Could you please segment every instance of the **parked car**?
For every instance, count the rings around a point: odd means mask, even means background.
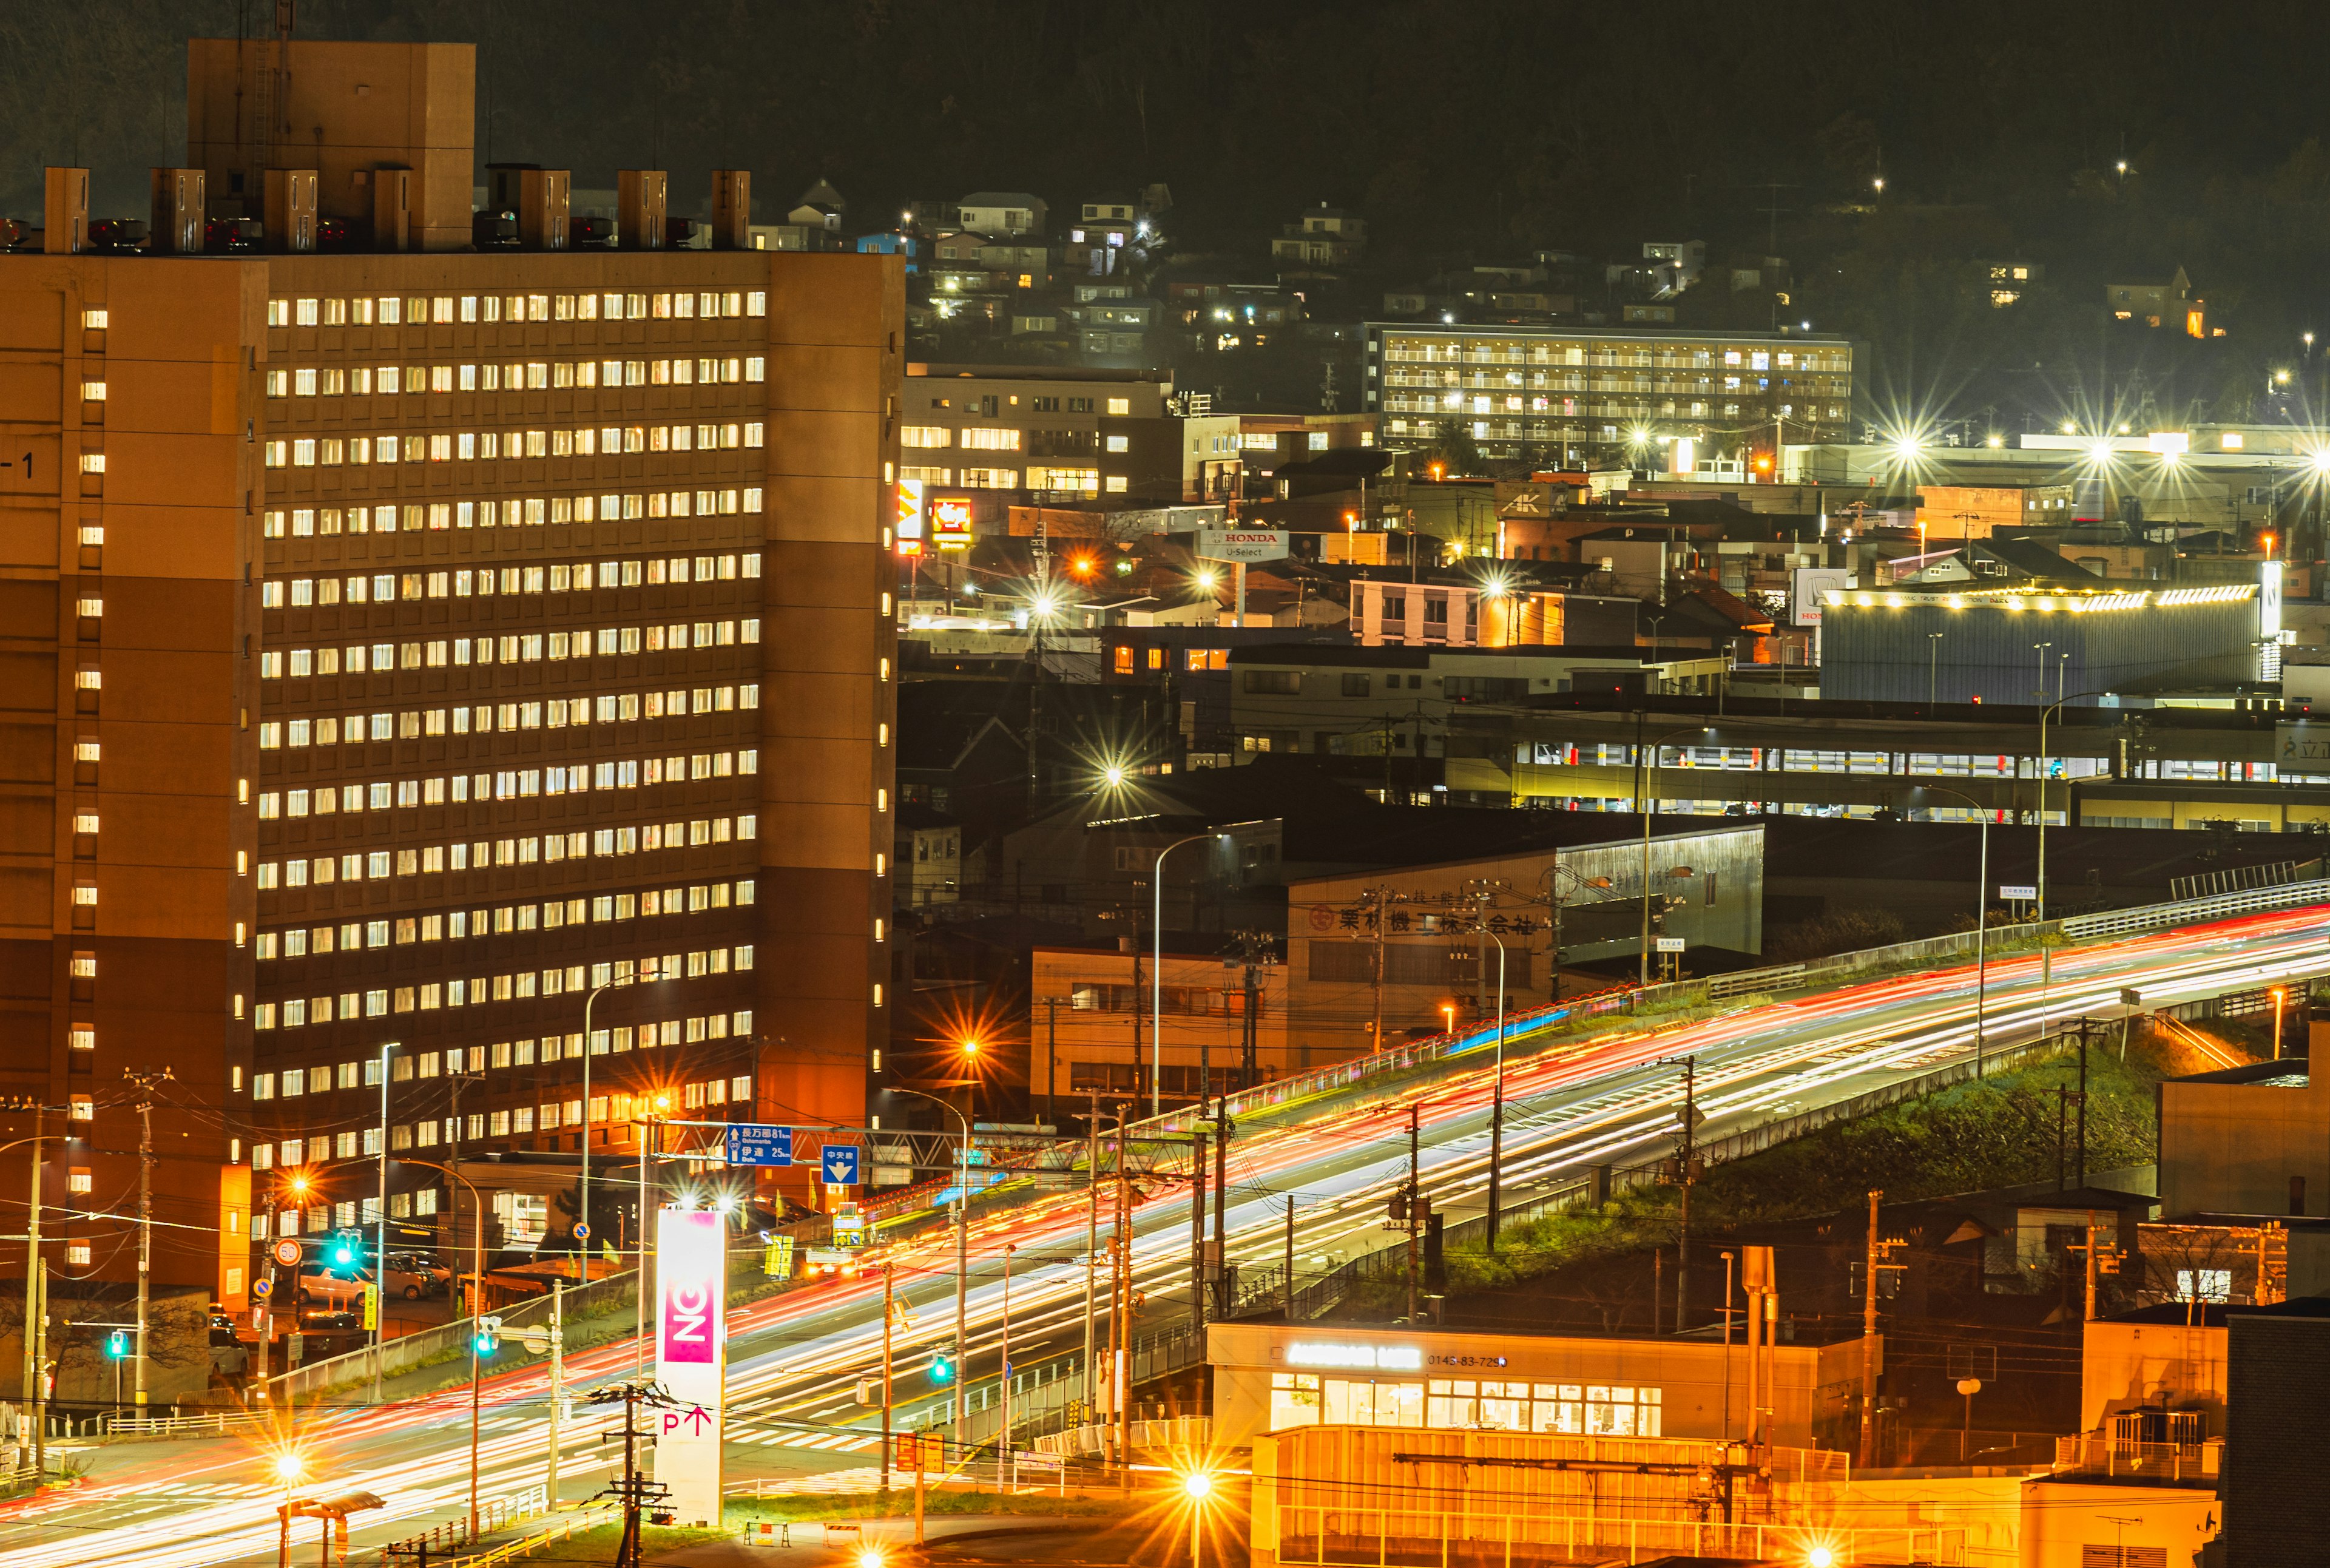
[[[393,1257],[384,1276],[386,1294],[412,1300],[443,1294],[446,1288],[445,1278],[431,1270],[406,1267],[399,1259]],[[364,1278],[370,1279],[370,1270],[365,1270]]]
[[[366,1280],[336,1273],[325,1263],[310,1261],[299,1266],[296,1285],[296,1298],[300,1305],[317,1304],[342,1310],[362,1307]]]

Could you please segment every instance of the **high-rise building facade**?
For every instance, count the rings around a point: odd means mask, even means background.
[[[651,1103],[668,1119],[860,1122],[869,1053],[886,1032],[895,620],[886,488],[895,480],[904,291],[895,258],[661,248],[660,173],[626,173],[643,211],[629,249],[573,249],[555,211],[523,249],[468,248],[469,52],[439,46],[272,44],[273,58],[198,43],[190,99],[200,170],[156,170],[156,252],[166,187],[203,214],[222,186],[266,187],[272,254],[94,253],[73,244],[77,171],[53,171],[46,254],[0,255],[0,429],[19,462],[0,472],[0,723],[8,727],[0,888],[0,976],[24,1052],[0,1065],[9,1103],[56,1107],[45,1201],[105,1215],[135,1212],[138,1125],[128,1073],[172,1070],[154,1105],[156,1274],[242,1305],[253,1242],[377,1221],[384,1139],[388,1216],[431,1228],[460,1155],[629,1150]],[[235,71],[319,95],[289,119],[329,125],[336,90],[366,107],[409,90],[431,145],[399,157],[380,126],[251,153],[204,125]],[[359,185],[427,175],[427,223],[393,214],[337,254],[304,250],[275,216],[301,204],[302,156],[327,222]],[[123,1223],[49,1215],[54,1262],[124,1278],[137,1249]],[[21,1112],[0,1115],[0,1141],[32,1132]],[[741,173],[715,184],[749,212]]]

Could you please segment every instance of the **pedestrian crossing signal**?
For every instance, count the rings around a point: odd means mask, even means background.
[[[116,1329],[109,1335],[105,1352],[109,1358],[119,1360],[130,1354],[130,1337],[128,1331]]]

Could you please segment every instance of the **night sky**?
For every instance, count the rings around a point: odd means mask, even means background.
[[[2164,413],[2239,414],[2308,327],[2330,335],[2330,129],[2314,74],[2330,52],[2330,7],[2306,4],[1790,5],[1224,4],[1208,0],[854,0],[646,4],[612,0],[299,0],[300,36],[468,40],[480,45],[480,155],[571,166],[585,188],[631,165],[670,168],[675,212],[693,208],[713,166],[752,167],[763,222],[821,174],[852,200],[851,223],[871,227],[907,198],[943,200],[980,188],[1030,189],[1054,204],[1168,183],[1178,252],[1245,259],[1267,276],[1266,239],[1301,206],[1327,200],[1369,217],[1377,244],[1340,304],[1354,318],[1432,271],[1556,249],[1620,260],[1651,239],[1706,239],[1712,257],[1785,255],[1798,284],[1790,312],[1873,343],[1876,403],[1914,413],[2146,401]],[[183,156],[183,37],[236,31],[233,0],[18,0],[0,13],[0,46],[13,64],[0,104],[0,213],[37,216],[41,165],[81,160],[95,169],[99,211],[142,216],[145,167]],[[2198,344],[2109,332],[2101,285],[2164,277],[2182,264],[2227,337]],[[2014,310],[1996,311],[1969,281],[1975,262],[2012,258],[2041,262],[2047,277]],[[272,25],[272,4],[250,4],[251,25]]]

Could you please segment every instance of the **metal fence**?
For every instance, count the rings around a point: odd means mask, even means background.
[[[254,1430],[270,1423],[270,1417],[264,1412],[253,1411],[220,1411],[164,1417],[128,1417],[109,1414],[101,1419],[101,1431],[110,1437],[215,1435]]]
[[[1958,1565],[1966,1562],[1965,1531],[1942,1527],[1853,1528],[1674,1518],[1559,1516],[1507,1507],[1479,1511],[1435,1507],[1380,1508],[1361,1506],[1280,1504],[1275,1507],[1276,1563],[1326,1568],[1378,1568],[1386,1563],[1462,1563],[1506,1568],[1514,1563],[1581,1561],[1638,1563],[1666,1557],[1806,1563],[1814,1545],[1826,1546],[1838,1562]]]
[[[2221,1474],[2223,1442],[2221,1438],[2193,1444],[2115,1441],[2107,1433],[2086,1433],[2056,1439],[2055,1472],[2167,1479],[2214,1478]]]

